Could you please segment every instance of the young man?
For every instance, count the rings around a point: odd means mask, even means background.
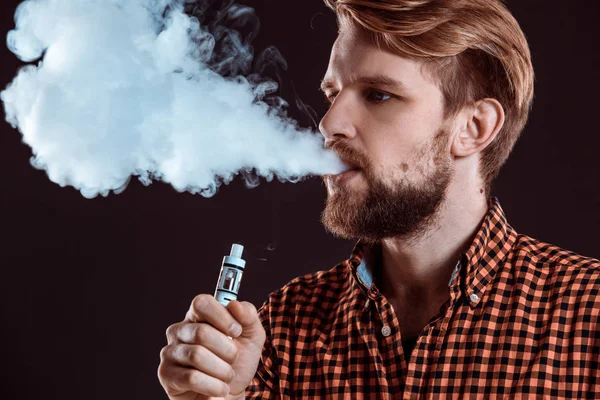
[[[388,399],[411,398],[599,398],[596,382],[600,375],[600,263],[517,233],[507,222],[497,199],[489,198],[490,186],[526,123],[533,94],[533,73],[527,41],[515,20],[500,0],[325,0],[337,13],[340,31],[321,87],[332,105],[320,123],[326,146],[336,151],[353,170],[325,178],[329,197],[322,217],[325,227],[340,237],[360,239],[350,259],[328,271],[297,278],[271,296],[257,314],[250,303],[232,302],[226,310],[207,294],[196,297],[184,321],[170,327],[158,374],[171,399],[200,399],[210,395],[230,398]]]

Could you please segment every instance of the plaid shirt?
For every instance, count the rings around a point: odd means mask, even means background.
[[[518,234],[508,224],[497,200],[492,199],[485,219],[470,248],[462,255],[449,284],[449,300],[421,332],[410,357],[404,355],[399,323],[393,308],[373,283],[373,276],[363,257],[365,250],[359,241],[350,259],[331,269],[296,278],[269,297],[258,312],[268,335],[257,373],[246,393],[248,399],[355,399],[472,398],[547,399],[600,398],[600,387],[597,382],[600,377],[600,262]]]

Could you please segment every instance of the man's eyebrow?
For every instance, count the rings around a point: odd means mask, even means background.
[[[326,92],[326,91],[335,87],[334,81],[325,79],[323,80],[322,80],[320,85],[320,89],[322,92]]]
[[[406,85],[402,82],[386,75],[373,75],[371,76],[363,76],[353,77],[351,84],[359,83],[368,85],[385,86],[394,89],[401,89],[406,88]],[[337,85],[331,80],[325,79],[321,81],[320,89],[324,92],[335,87]]]

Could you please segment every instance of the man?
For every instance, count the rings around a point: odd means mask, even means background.
[[[360,239],[350,259],[332,269],[298,278],[271,295],[258,313],[249,303],[232,302],[226,309],[208,295],[197,296],[184,321],[168,328],[168,345],[163,349],[159,377],[171,399],[238,398],[382,399],[415,398],[600,398],[598,361],[600,357],[600,263],[517,233],[507,222],[497,199],[489,198],[490,186],[525,125],[533,95],[533,72],[527,43],[516,21],[499,0],[325,0],[337,14],[340,31],[321,87],[332,105],[320,125],[326,144],[351,166],[351,171],[325,178],[329,197],[322,218],[325,227],[340,237]]]

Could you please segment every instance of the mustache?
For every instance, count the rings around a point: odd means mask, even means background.
[[[343,162],[353,168],[368,169],[370,164],[367,156],[354,148],[344,141],[333,141],[325,143],[324,148],[335,152]]]

